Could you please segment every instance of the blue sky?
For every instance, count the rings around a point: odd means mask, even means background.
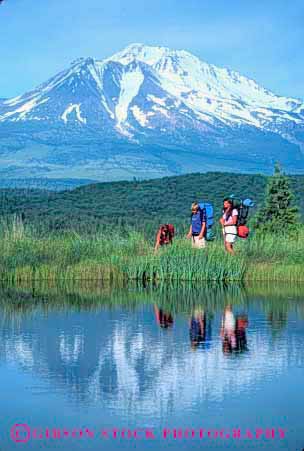
[[[0,6],[0,97],[8,97],[20,94],[30,89],[66,67],[73,60],[81,56],[91,56],[101,59],[108,56],[134,42],[188,50],[207,62],[233,69],[238,71],[277,93],[304,99],[304,26],[304,1],[267,0],[128,0],[5,0]]]

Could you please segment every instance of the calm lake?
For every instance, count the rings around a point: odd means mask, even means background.
[[[16,287],[2,287],[0,291],[0,378],[2,389],[0,393],[0,450],[29,449],[69,450],[168,449],[244,450],[251,449],[301,451],[304,447],[303,407],[304,403],[303,377],[304,373],[304,286],[193,286],[101,287],[96,284],[58,287],[44,285]]]

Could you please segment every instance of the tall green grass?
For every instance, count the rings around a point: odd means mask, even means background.
[[[173,244],[160,249],[154,254],[153,243],[146,240],[142,234],[132,231],[121,233],[106,234],[99,233],[94,236],[80,235],[72,231],[59,232],[42,236],[37,233],[34,228],[25,227],[16,216],[12,223],[0,223],[0,279],[13,282],[40,280],[62,281],[91,280],[104,280],[118,283],[126,280],[151,281],[216,281],[269,280],[304,281],[304,229],[300,229],[294,236],[256,235],[247,240],[236,242],[236,256],[225,253],[221,238],[208,243],[206,249],[191,249],[191,242],[182,237],[175,239]]]
[[[293,282],[304,282],[304,228],[302,227],[295,233],[290,235],[286,234],[277,235],[273,234],[258,234],[245,243],[240,243],[240,253],[247,258],[247,267],[245,279],[255,281],[266,281],[270,280],[280,282],[280,281]]]

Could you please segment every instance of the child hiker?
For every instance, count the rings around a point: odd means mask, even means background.
[[[197,248],[204,248],[206,245],[205,234],[206,236],[206,215],[205,211],[199,208],[199,204],[197,202],[193,202],[191,208],[191,222],[189,231],[186,238],[191,238],[192,242],[192,247]]]

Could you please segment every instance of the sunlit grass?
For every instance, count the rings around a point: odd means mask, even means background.
[[[176,238],[173,244],[160,249],[154,254],[153,243],[146,240],[142,234],[132,231],[124,234],[114,233],[110,236],[99,233],[94,236],[80,235],[72,231],[43,236],[39,236],[34,229],[25,228],[17,219],[10,224],[3,224],[0,228],[0,280],[15,281],[50,280],[54,281],[81,280],[104,280],[116,282],[126,280],[153,281],[241,281],[245,280],[304,281],[304,229],[293,236],[256,235],[247,240],[236,242],[236,256],[226,254],[221,238],[208,243],[206,249],[192,249],[190,241],[183,238]]]

